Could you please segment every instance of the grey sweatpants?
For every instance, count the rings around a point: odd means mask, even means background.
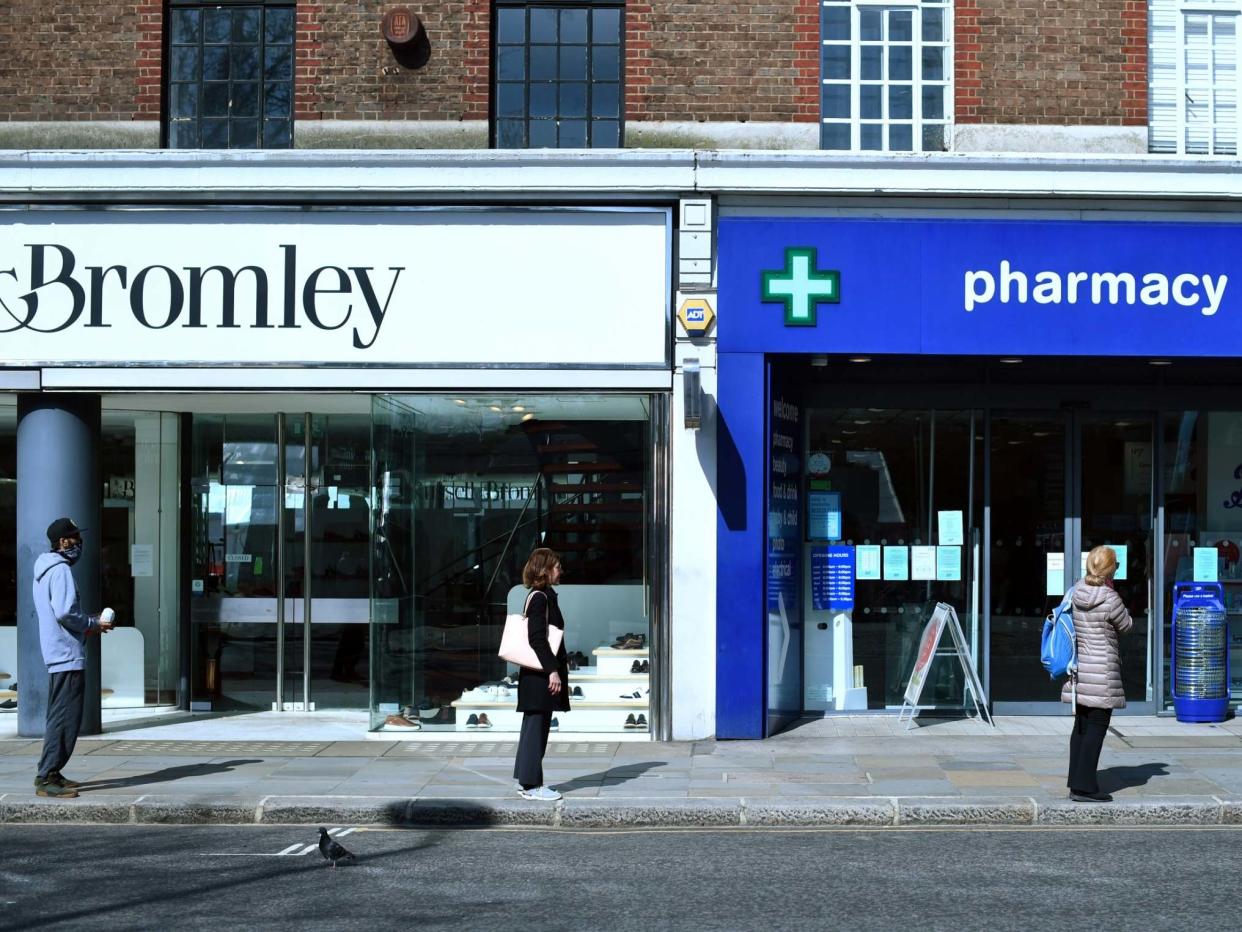
[[[51,773],[59,773],[73,753],[81,726],[84,704],[85,673],[81,669],[49,674],[48,705],[43,749],[38,769],[38,777],[45,780]]]

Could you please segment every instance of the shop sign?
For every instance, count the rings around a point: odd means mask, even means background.
[[[720,225],[720,301],[728,310],[719,328],[720,351],[870,354],[1216,356],[1242,345],[1242,249],[1242,224],[994,220],[806,219],[725,218]],[[841,292],[840,279],[850,279],[849,293]],[[819,267],[830,256],[832,271]],[[773,302],[783,305],[784,313],[774,313]]]
[[[68,211],[10,212],[0,228],[0,329],[6,365],[110,363],[303,365],[307,364],[420,365],[667,365],[670,335],[667,210],[604,211],[119,211],[107,213]]]

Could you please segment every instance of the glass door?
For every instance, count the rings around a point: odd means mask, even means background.
[[[1085,571],[1085,554],[1104,543],[1117,550],[1120,566],[1115,585],[1134,621],[1134,629],[1121,640],[1123,680],[1129,711],[1150,711],[1153,678],[1151,609],[1153,501],[1153,420],[1149,417],[1069,411],[1048,414],[1024,413],[994,415],[990,421],[989,575],[989,695],[997,712],[1004,714],[1064,714],[1059,685],[1051,680],[1038,662],[1038,646],[1044,618]]]

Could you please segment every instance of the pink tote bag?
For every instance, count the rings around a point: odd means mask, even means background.
[[[537,590],[533,590],[528,596],[522,613],[512,613],[507,616],[498,653],[499,657],[507,661],[529,669],[542,671],[543,667],[529,641],[527,613],[530,601]],[[560,628],[548,625],[548,639],[551,650],[554,656],[558,655],[563,639],[563,632]]]

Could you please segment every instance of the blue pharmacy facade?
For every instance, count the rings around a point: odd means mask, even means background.
[[[1219,580],[1231,622],[1232,681],[1220,685],[1233,701],[1242,691],[1242,216],[1179,213],[1176,205],[1119,220],[1104,210],[893,211],[872,207],[722,213],[719,223],[717,658],[717,736],[761,739],[803,717],[862,710],[899,710],[925,643],[922,636],[938,603],[952,606],[960,623],[965,656],[994,712],[1063,715],[1059,692],[1038,663],[1039,634],[1045,616],[1081,574],[1086,552],[1103,543],[1116,549],[1120,566],[1115,583],[1135,621],[1121,645],[1128,714],[1172,710],[1169,637],[1175,583]],[[958,713],[973,707],[966,674],[946,631],[923,679],[919,707]]]

